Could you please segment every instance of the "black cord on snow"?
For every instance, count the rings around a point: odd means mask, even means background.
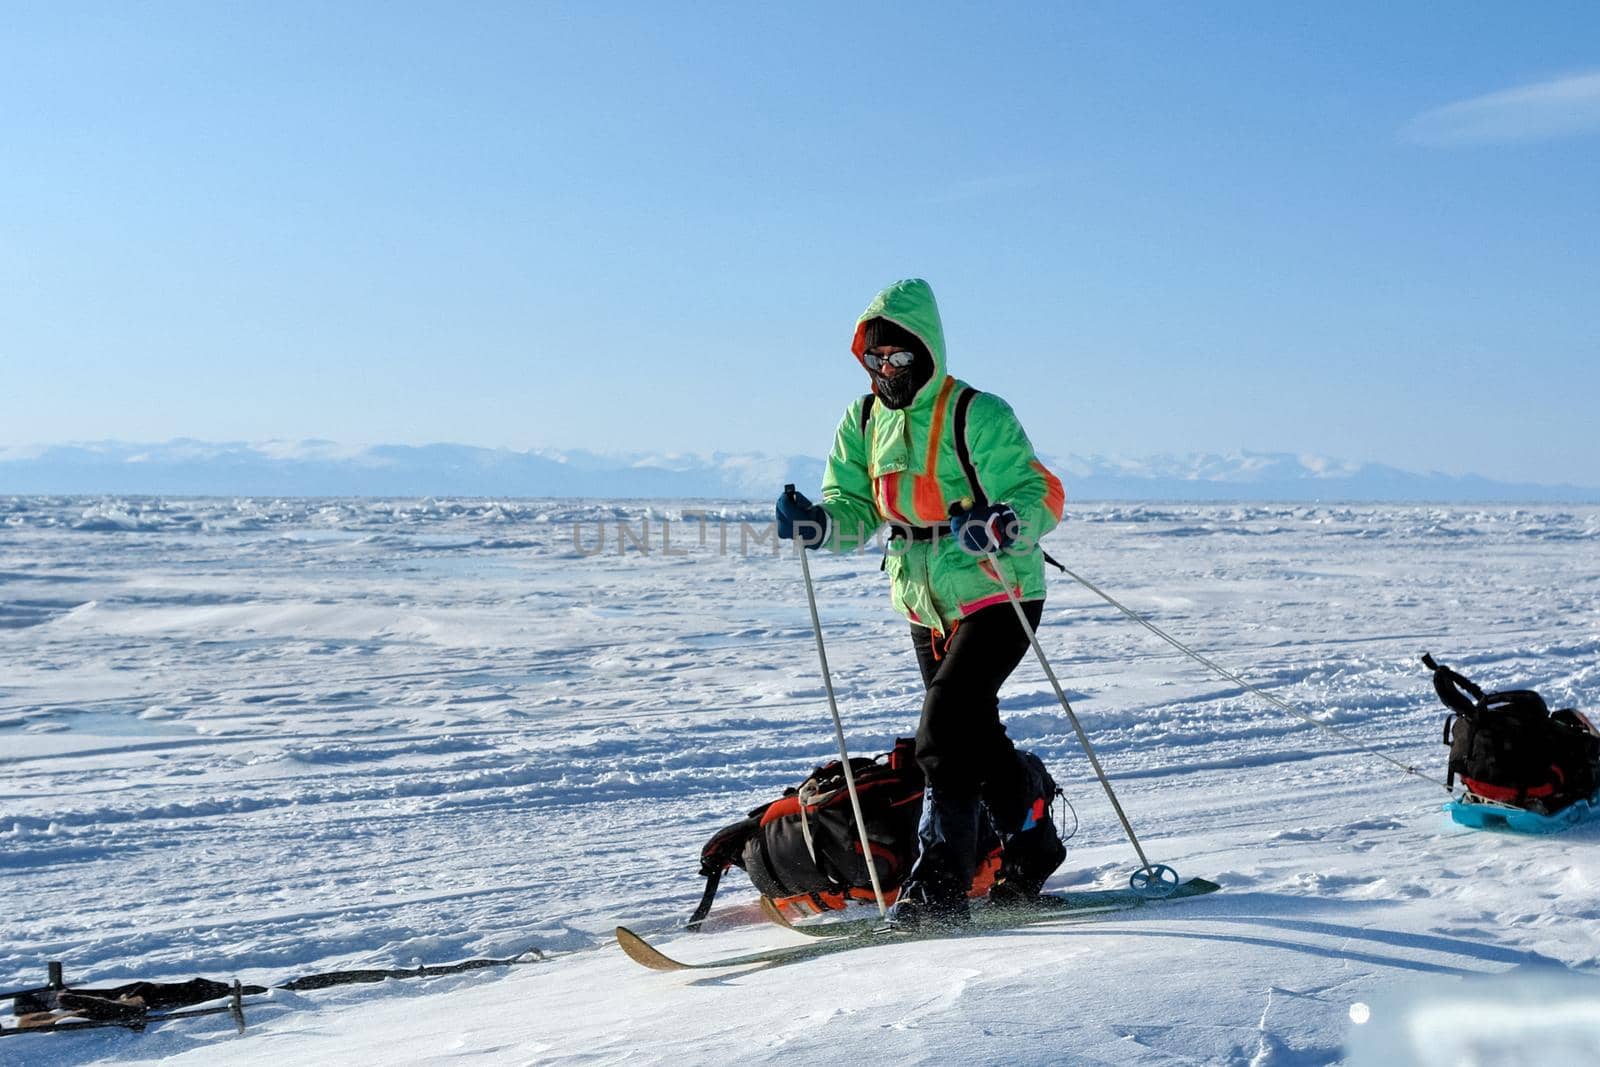
[[[1080,822],[1075,809],[1071,804],[1064,791],[1058,790],[1058,795],[1062,802],[1064,811],[1070,811],[1073,818],[1073,826],[1070,832],[1063,836],[1058,834],[1060,841],[1064,844],[1072,839],[1080,829]]]
[[[375,983],[391,979],[398,979],[442,976],[491,967],[541,961],[545,956],[539,949],[530,949],[516,956],[497,959],[474,959],[446,965],[424,965],[413,968],[337,971],[304,976],[279,984],[275,988],[293,991],[315,990],[345,984]]]

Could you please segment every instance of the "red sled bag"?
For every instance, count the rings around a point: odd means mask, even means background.
[[[731,865],[743,869],[760,892],[791,920],[842,908],[852,901],[871,902],[875,899],[840,760],[816,767],[802,783],[715,834],[702,849],[699,875],[708,879],[702,899],[687,925],[696,930],[709,912],[721,878]],[[852,758],[851,764],[876,873],[887,904],[893,902],[916,857],[924,780],[914,758],[914,740],[900,737],[891,752],[874,759]],[[969,894],[975,897],[988,893],[1000,863],[1000,839],[984,819],[979,842],[980,861]]]
[[[1453,711],[1443,726],[1443,743],[1450,747],[1447,784],[1452,788],[1458,774],[1468,791],[1480,798],[1519,807],[1542,814],[1552,814],[1574,802],[1591,797],[1600,786],[1600,733],[1586,717],[1571,707],[1551,713],[1540,694],[1529,689],[1487,693],[1470,680],[1424,655],[1423,664],[1433,671],[1435,688],[1442,702]]]

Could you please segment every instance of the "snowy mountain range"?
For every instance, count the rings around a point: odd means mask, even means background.
[[[435,496],[764,499],[789,482],[811,490],[820,484],[824,461],[814,457],[753,454],[597,453],[579,450],[508,450],[451,444],[347,446],[324,440],[216,443],[179,439],[159,444],[104,442],[0,448],[0,494],[120,494],[260,496]],[[1499,482],[1478,476],[1412,472],[1380,464],[1355,464],[1296,454],[1238,452],[1134,459],[1074,454],[1043,457],[1067,485],[1070,500],[1267,500],[1600,503],[1600,488]]]

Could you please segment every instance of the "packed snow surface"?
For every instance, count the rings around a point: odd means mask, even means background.
[[[516,968],[256,998],[243,1037],[217,1016],[154,1029],[0,1037],[0,1062],[360,1063],[897,1062],[1321,1064],[1347,1059],[1405,998],[1523,975],[1588,984],[1600,967],[1600,826],[1542,838],[1469,831],[1444,816],[1442,710],[1417,659],[1425,649],[1490,688],[1537,687],[1553,705],[1600,710],[1600,508],[1087,505],[1045,541],[1050,552],[1176,637],[1344,735],[1318,730],[1184,658],[1067,578],[1055,575],[1040,637],[1151,858],[1223,884],[1218,895],[1095,921],[848,952],[792,966],[660,975],[635,966],[610,941],[620,923],[696,961],[801,940],[760,920],[751,886],[732,870],[705,933],[679,930],[699,896],[698,849],[713,832],[800,779],[835,748],[797,559],[774,550],[765,506],[561,501],[185,500],[31,497],[0,502],[0,987],[39,985],[48,960],[64,960],[68,982],[203,977],[268,984],[312,972],[543,952]],[[921,692],[904,622],[891,614],[877,552],[812,559],[829,660],[853,752],[880,753],[914,728]],[[1011,736],[1046,759],[1080,822],[1052,888],[1123,886],[1137,862],[1038,664],[1028,659],[1002,694]],[[1567,1042],[1599,1041],[1592,992],[1568,1014]],[[1473,1030],[1436,1014],[1458,1059]]]

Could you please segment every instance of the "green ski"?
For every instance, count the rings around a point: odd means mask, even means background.
[[[1095,917],[1208,894],[1221,888],[1216,883],[1196,878],[1181,884],[1171,895],[1163,898],[1144,898],[1131,890],[1091,891],[1047,896],[1040,906],[983,909],[975,912],[971,923],[955,931],[912,931],[887,927],[877,918],[790,928],[818,940],[696,963],[684,962],[668,956],[639,935],[624,927],[615,928],[619,946],[633,961],[653,970],[666,971],[783,965],[874,945],[955,936],[1051,923],[1089,922]],[[763,903],[769,917],[788,925],[769,904]]]
[[[966,930],[1001,929],[1072,918],[1077,915],[1126,910],[1164,901],[1188,898],[1218,891],[1221,886],[1206,879],[1196,878],[1182,883],[1168,896],[1154,898],[1142,896],[1131,889],[1107,890],[1091,890],[1042,895],[1035,904],[979,908],[974,911]],[[804,925],[793,924],[768,898],[762,898],[761,907],[764,915],[773,922],[809,936],[824,938],[850,936],[883,927],[882,920],[875,918],[828,921]]]

